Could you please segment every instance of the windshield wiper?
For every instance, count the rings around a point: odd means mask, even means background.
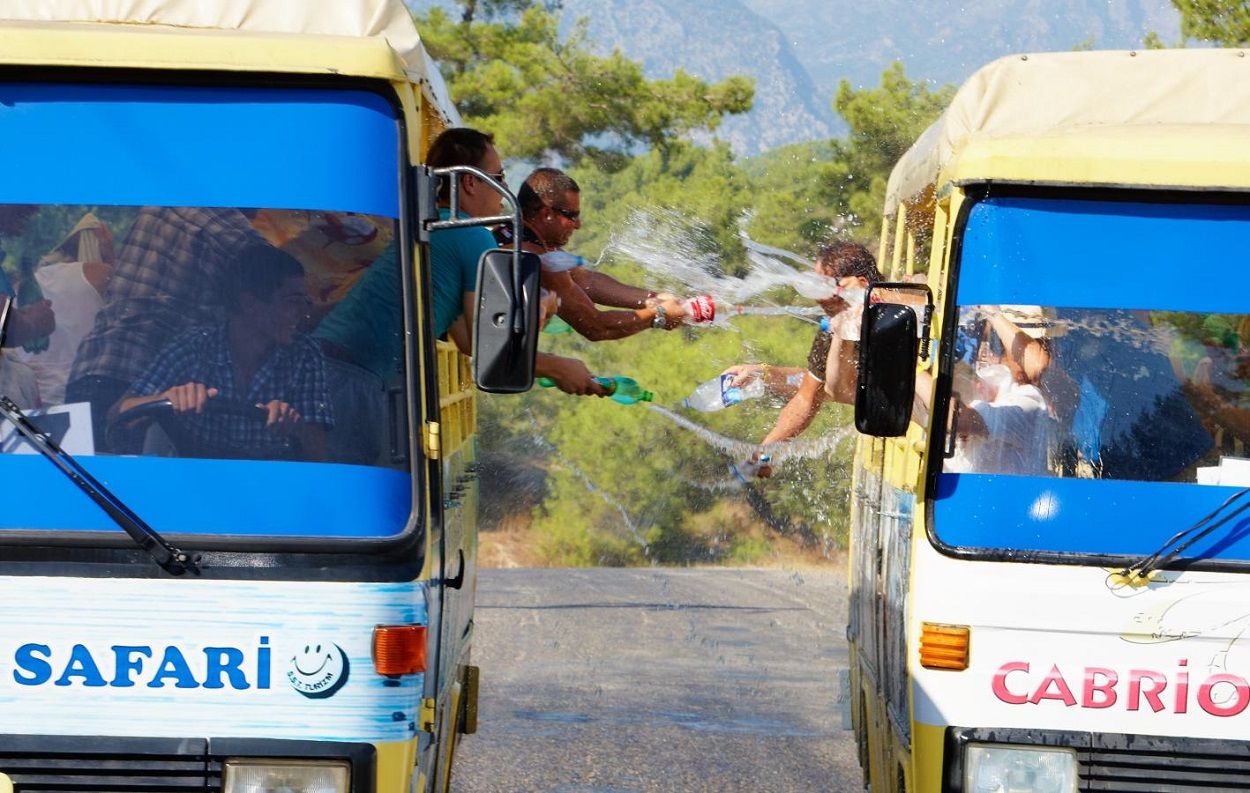
[[[1123,569],[1118,573],[1130,581],[1147,579],[1152,572],[1168,565],[1195,543],[1227,523],[1235,517],[1250,508],[1250,501],[1246,501],[1230,512],[1221,516],[1220,514],[1238,500],[1250,493],[1250,488],[1245,488],[1233,494],[1209,514],[1191,526],[1173,535],[1154,552]]]
[[[199,556],[188,553],[172,545],[138,516],[123,502],[90,474],[78,461],[65,451],[46,433],[40,430],[8,396],[0,395],[0,416],[12,423],[23,438],[47,459],[97,505],[167,572],[173,575],[180,575],[187,572],[198,573]]]

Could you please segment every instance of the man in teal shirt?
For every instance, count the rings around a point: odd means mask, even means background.
[[[470,354],[478,263],[483,252],[497,247],[492,234],[483,226],[434,231],[430,242],[435,334],[441,337],[446,333],[464,353]],[[490,135],[467,128],[453,128],[444,131],[431,145],[427,158],[427,167],[472,166],[501,183],[504,179],[502,162]],[[607,391],[596,382],[581,361],[539,352],[536,361],[536,374],[554,380],[558,388],[566,393],[605,396]],[[482,179],[471,174],[459,174],[459,209],[462,217],[489,217],[501,214],[503,197]],[[439,191],[440,218],[450,218],[450,187],[445,179]]]
[[[439,230],[432,234],[430,247],[435,333],[440,338],[449,333],[461,349],[468,350],[474,303],[478,263],[483,252],[497,247],[492,235],[484,226]],[[500,182],[504,179],[502,162],[490,136],[473,129],[455,128],[445,131],[433,142],[427,156],[427,165],[431,168],[469,165]],[[482,180],[469,173],[455,176],[459,181],[459,209],[461,218],[496,216],[502,213],[502,196]],[[450,218],[450,184],[445,178],[439,188],[440,219]]]

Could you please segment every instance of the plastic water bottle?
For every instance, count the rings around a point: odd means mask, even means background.
[[[762,378],[756,377],[743,386],[732,386],[734,374],[723,374],[718,377],[700,384],[689,397],[682,402],[683,406],[704,412],[713,412],[729,407],[745,400],[762,396],[765,392],[765,385]]]
[[[773,470],[771,462],[771,456],[767,454],[760,454],[757,460],[753,461],[749,459],[729,465],[729,470],[736,483],[740,485],[746,485],[754,478],[767,478],[771,476]]]
[[[685,312],[685,322],[694,324],[714,322],[716,313],[715,300],[711,295],[700,295],[682,301],[682,305]]]
[[[653,392],[641,388],[637,382],[631,378],[622,376],[606,377],[597,376],[592,379],[608,390],[610,399],[621,404],[634,404],[640,402],[651,402],[655,399]],[[535,380],[541,387],[550,388],[556,385],[555,381],[550,378],[542,377]]]

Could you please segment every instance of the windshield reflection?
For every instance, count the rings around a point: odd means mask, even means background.
[[[962,306],[955,341],[952,405],[947,427],[955,434],[954,454],[944,461],[943,471],[1237,485],[1250,483],[1246,453],[1250,432],[1250,315],[1026,306]]]
[[[403,384],[401,280],[393,219],[352,213],[275,209],[175,207],[105,208],[11,205],[0,207],[0,288],[17,303],[0,366],[0,388],[74,455],[116,454],[237,459],[324,461],[390,467],[388,429],[403,422],[387,413],[405,402],[385,397]],[[8,427],[0,432],[0,453],[32,452]]]

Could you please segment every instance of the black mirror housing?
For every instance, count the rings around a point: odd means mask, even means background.
[[[534,379],[540,308],[540,259],[534,253],[495,249],[484,253],[479,263],[476,290],[475,326],[473,330],[473,376],[478,388],[489,393],[519,393],[531,389]]]
[[[877,437],[898,437],[905,434],[910,420],[915,390],[918,343],[916,312],[909,306],[891,303],[876,303],[865,306],[862,322],[855,405],[855,425],[859,432]]]

